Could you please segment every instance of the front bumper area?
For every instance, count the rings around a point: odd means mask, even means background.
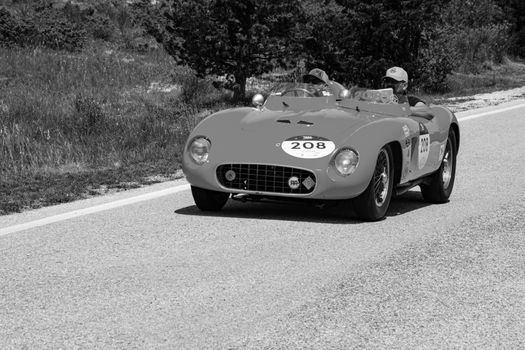
[[[333,180],[334,174],[330,173],[331,169],[310,169],[280,164],[248,163],[228,163],[214,164],[210,163],[200,166],[192,162],[184,162],[183,170],[189,183],[194,186],[210,190],[240,194],[246,194],[269,197],[298,198],[328,200],[338,200],[356,197],[364,191],[368,185],[370,179],[361,180],[356,176],[350,176]],[[235,173],[235,177],[231,182],[226,179],[226,173],[232,169]],[[233,173],[228,175],[231,181]]]

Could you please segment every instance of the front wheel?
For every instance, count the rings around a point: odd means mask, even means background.
[[[230,194],[222,192],[214,191],[191,186],[192,194],[197,207],[203,211],[218,211],[222,209],[226,203],[229,198]]]
[[[393,159],[392,150],[388,144],[380,150],[372,178],[368,186],[364,192],[353,200],[354,208],[359,218],[368,221],[376,221],[384,218],[389,206],[393,190]]]
[[[422,195],[426,201],[433,203],[444,203],[448,202],[450,196],[454,185],[456,165],[456,157],[457,153],[455,133],[450,129],[447,141],[442,162],[439,169],[430,178],[429,184],[424,184],[420,185]]]

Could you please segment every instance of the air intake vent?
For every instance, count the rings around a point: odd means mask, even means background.
[[[302,169],[288,167],[259,164],[225,164],[218,166],[216,172],[217,178],[221,184],[228,189],[275,193],[296,194],[306,194],[310,193],[315,189],[316,183],[316,177],[312,172]]]
[[[298,124],[305,125],[309,126],[314,124],[313,122],[305,121],[302,120],[297,123]]]

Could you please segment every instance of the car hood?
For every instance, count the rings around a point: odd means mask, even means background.
[[[212,144],[211,151],[213,158],[232,162],[248,162],[256,158],[260,161],[269,162],[274,162],[291,156],[284,153],[280,146],[285,141],[295,137],[312,136],[332,141],[337,147],[357,129],[370,122],[370,116],[365,113],[360,113],[333,108],[314,111],[273,111],[265,109],[261,110],[253,108],[241,108],[215,113],[199,124],[193,132],[192,137],[199,135],[208,137]]]
[[[347,111],[335,108],[326,109],[315,111],[283,111],[259,110],[251,108],[247,109],[232,110],[229,114],[225,112],[218,113],[212,116],[200,125],[202,131],[209,130],[210,136],[235,138],[241,134],[247,134],[254,138],[260,137],[266,139],[278,140],[284,137],[303,135],[313,135],[330,139],[334,141],[340,141],[358,128],[370,122],[369,116],[364,113],[359,114],[353,111]]]

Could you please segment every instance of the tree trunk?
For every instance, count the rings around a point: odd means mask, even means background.
[[[245,74],[241,73],[242,74],[236,74],[235,76],[234,95],[233,97],[235,101],[243,101],[246,97],[246,78]]]

